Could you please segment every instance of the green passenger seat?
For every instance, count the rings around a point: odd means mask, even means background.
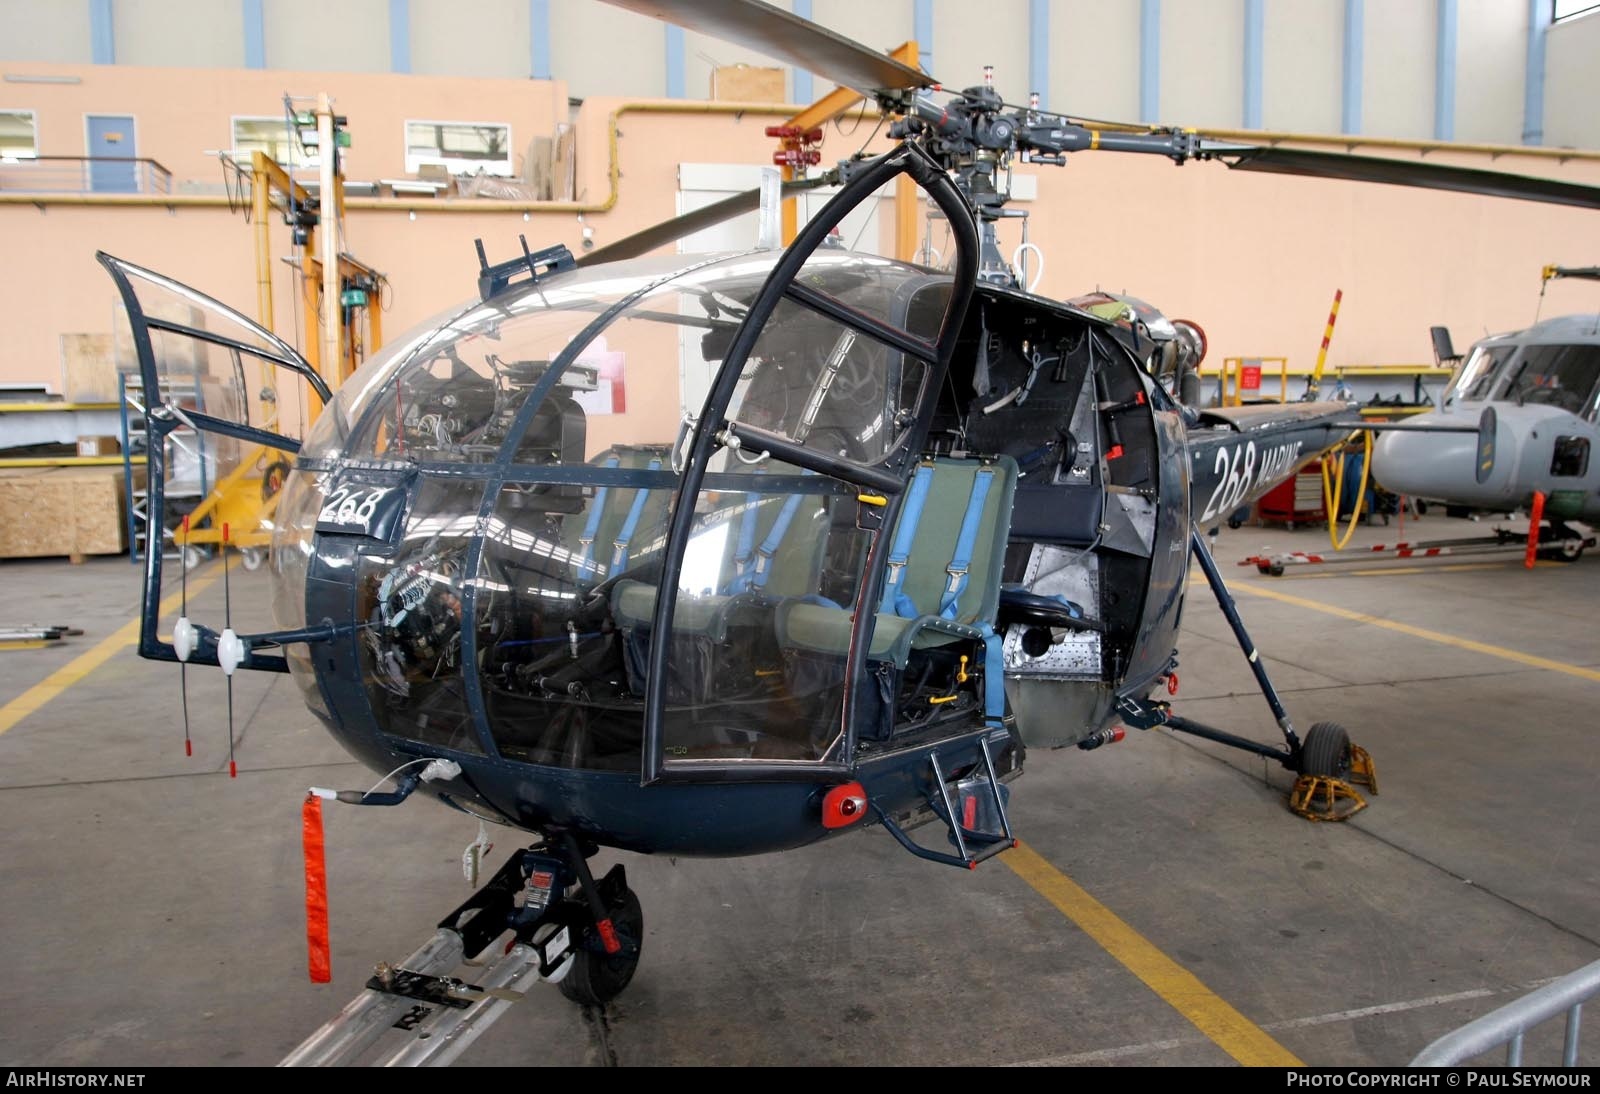
[[[923,486],[914,478],[890,544],[890,564],[883,601],[877,616],[868,657],[875,660],[891,660],[902,668],[911,648],[948,644],[960,635],[935,628],[940,621],[971,627],[994,623],[999,598],[1002,566],[1017,475],[1016,463],[1007,456],[992,461],[941,458],[918,468]],[[780,644],[786,648],[841,655],[848,650],[851,612],[815,604],[795,602],[782,605],[778,619]],[[965,525],[971,540],[964,561],[958,553]]]

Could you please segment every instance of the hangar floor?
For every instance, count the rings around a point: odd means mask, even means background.
[[[634,985],[603,1014],[583,1012],[542,986],[469,1053],[472,1063],[953,1064],[1398,1064],[1456,1025],[1600,955],[1600,820],[1588,809],[1600,762],[1592,734],[1600,684],[1600,560],[1523,569],[1514,562],[1300,571],[1275,579],[1232,564],[1258,547],[1317,550],[1325,534],[1251,528],[1223,533],[1216,552],[1298,726],[1337,719],[1376,757],[1383,793],[1350,824],[1308,824],[1284,810],[1285,772],[1211,744],[1153,731],[1096,752],[1035,752],[1013,792],[1013,820],[1027,846],[971,873],[921,863],[876,830],[786,855],[725,862],[626,858],[649,930]],[[196,756],[183,757],[177,670],[138,661],[127,628],[138,584],[127,561],[5,563],[8,621],[70,622],[88,633],[59,647],[0,656],[0,919],[12,1002],[0,1027],[0,1062],[11,1064],[272,1064],[357,992],[374,962],[404,957],[466,892],[458,860],[476,825],[433,804],[328,811],[334,984],[312,988],[304,974],[298,804],[308,783],[363,789],[371,777],[316,728],[287,679],[241,676],[236,685],[239,779],[228,780],[222,677],[190,674]],[[1220,615],[1200,588],[1184,620],[1181,711],[1268,741],[1276,732]],[[265,614],[266,577],[234,571],[235,614]],[[199,572],[196,616],[220,619],[222,585]],[[1557,1061],[1554,1033],[1529,1040],[1529,1062]],[[1429,517],[1416,536],[1461,535],[1461,524]],[[34,685],[68,664],[55,697]],[[1357,542],[1394,540],[1393,529],[1371,528]]]

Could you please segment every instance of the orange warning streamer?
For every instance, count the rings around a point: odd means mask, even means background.
[[[323,822],[320,799],[313,794],[308,794],[302,808],[302,826],[306,895],[306,925],[310,979],[314,984],[331,982],[331,965]]]
[[[1542,491],[1535,491],[1533,496],[1525,557],[1525,567],[1530,570],[1534,568],[1537,557],[1546,496]]]

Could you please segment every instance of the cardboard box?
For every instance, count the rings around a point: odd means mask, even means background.
[[[0,556],[5,558],[120,554],[126,549],[123,471],[120,467],[0,469]]]
[[[759,67],[741,64],[713,68],[711,83],[711,98],[716,101],[763,103],[784,103],[786,99],[785,73],[782,68]]]
[[[116,455],[121,452],[119,437],[108,435],[98,435],[90,436],[80,435],[77,440],[77,448],[79,457],[99,457]]]

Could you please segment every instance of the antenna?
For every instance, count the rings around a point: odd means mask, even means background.
[[[230,778],[237,778],[235,754],[233,673],[244,657],[244,646],[231,626],[231,592],[229,575],[228,552],[230,541],[230,525],[225,521],[222,526],[222,552],[225,604],[224,629],[218,640],[218,659],[227,679],[227,693],[229,768]]]
[[[187,662],[194,649],[194,629],[187,616],[187,557],[180,559],[181,583],[180,616],[174,628],[174,646],[180,661],[180,689],[185,751],[186,756],[192,757],[192,745],[187,698]],[[181,523],[184,545],[183,555],[187,556],[190,524],[190,515],[184,514]]]

